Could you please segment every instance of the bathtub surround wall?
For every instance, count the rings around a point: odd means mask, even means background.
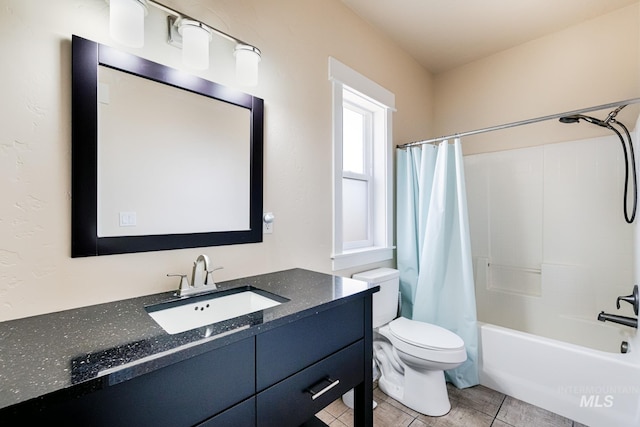
[[[615,296],[628,294],[631,284],[638,281],[638,226],[626,224],[622,215],[622,203],[624,166],[617,136],[608,136],[466,157],[472,239],[476,255],[475,264],[479,320],[493,322],[480,324],[480,381],[483,385],[593,427],[639,424],[640,337],[635,329],[594,320],[597,313],[608,308],[616,312]],[[629,343],[630,353],[618,353],[623,340]],[[635,317],[623,304],[619,313]],[[639,140],[638,122],[635,122],[634,143]],[[508,324],[508,329],[494,324]]]
[[[327,57],[333,56],[395,93],[394,142],[410,140],[428,133],[431,126],[432,77],[410,57],[337,0],[281,0],[261,1],[198,0],[187,2],[168,0],[164,3],[261,47],[260,81],[256,88],[245,88],[236,84],[233,44],[217,38],[211,44],[212,67],[196,74],[209,80],[246,91],[265,100],[264,210],[276,214],[275,232],[264,236],[263,243],[243,245],[70,259],[71,37],[72,33],[182,70],[181,51],[165,44],[163,16],[154,8],[148,8],[144,49],[130,49],[118,45],[109,37],[108,4],[103,0],[0,0],[0,49],[5,59],[0,73],[2,87],[0,151],[0,321],[164,291],[178,288],[177,278],[166,278],[167,273],[190,273],[194,257],[205,251],[214,265],[225,267],[213,274],[217,282],[296,266],[331,273],[331,202],[332,198],[331,85],[327,78]],[[389,262],[374,266],[394,266]]]
[[[621,341],[630,339],[637,332],[633,328],[596,321],[600,311],[634,317],[631,307],[616,308],[616,296],[629,295],[634,283],[634,225],[627,224],[624,219],[622,202],[624,175],[624,164],[617,135],[492,153],[466,156],[465,160],[478,307],[478,317],[480,321],[609,352],[618,352]]]

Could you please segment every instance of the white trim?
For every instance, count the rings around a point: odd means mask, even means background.
[[[393,218],[392,133],[392,114],[395,109],[395,95],[381,86],[333,58],[329,57],[329,79],[332,83],[333,121],[333,171],[333,222],[332,269],[336,271],[394,259],[394,248],[390,246],[393,242]],[[371,110],[374,114],[374,138],[383,138],[384,141],[374,139],[372,144],[373,168],[370,186],[375,192],[373,204],[370,208],[372,246],[349,249],[344,247],[342,208],[342,188],[343,172],[342,168],[343,130],[343,105],[352,95],[372,103]],[[364,105],[356,99],[355,105]]]
[[[393,141],[393,124],[392,115],[393,111],[388,109],[386,112],[386,120],[384,120],[387,145],[373,143],[374,150],[380,150],[378,153],[374,152],[374,168],[382,168],[382,173],[377,176],[383,175],[387,181],[385,187],[386,193],[383,197],[378,197],[380,204],[375,208],[379,212],[381,211],[385,213],[384,222],[380,225],[386,229],[383,232],[374,234],[384,238],[385,244],[389,245],[393,244],[394,238],[394,212],[395,208],[394,203],[393,151],[391,142]],[[380,242],[374,242],[374,244],[380,244]],[[384,156],[380,156],[383,152]]]
[[[358,91],[365,96],[372,99],[385,107],[395,111],[395,95],[380,85],[364,76],[332,57],[329,57],[329,80],[335,83],[338,82]]]
[[[332,253],[342,253],[343,232],[341,209],[339,215],[337,215],[338,207],[339,202],[341,207],[342,196],[342,161],[343,115],[343,91],[341,83],[333,81],[332,87],[333,91],[333,127],[332,131],[333,135],[333,198],[332,214],[333,218],[333,244]]]
[[[395,247],[373,247],[368,249],[345,251],[340,254],[336,254],[332,255],[332,267],[333,271],[341,270],[389,260],[393,259]]]

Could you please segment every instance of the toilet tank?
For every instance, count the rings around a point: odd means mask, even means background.
[[[354,274],[352,278],[380,286],[380,291],[373,294],[373,306],[372,310],[373,324],[374,328],[379,327],[387,323],[396,318],[398,313],[399,291],[399,270],[388,268],[378,268],[376,269]]]

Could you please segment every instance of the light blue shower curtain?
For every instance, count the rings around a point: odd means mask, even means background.
[[[478,335],[475,297],[462,152],[460,140],[456,139],[451,146],[446,140],[438,146],[426,145],[398,150],[397,205],[397,252],[402,300],[402,316],[438,325],[454,332],[464,340],[468,358],[466,362],[456,369],[445,372],[448,381],[461,388],[479,384],[477,363],[478,351]]]

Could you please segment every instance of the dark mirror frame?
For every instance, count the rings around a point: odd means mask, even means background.
[[[79,257],[213,246],[262,242],[263,176],[263,147],[264,101],[248,94],[133,55],[74,35],[72,39],[72,145],[71,208],[72,212],[71,225],[72,232],[71,247],[72,257]],[[98,133],[98,69],[100,65],[108,67],[248,109],[250,113],[250,230],[137,236],[97,237]]]

